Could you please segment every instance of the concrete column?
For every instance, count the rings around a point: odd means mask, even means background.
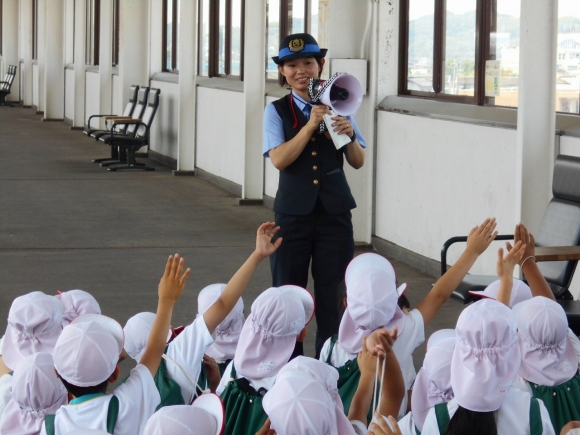
[[[179,54],[179,107],[178,130],[178,153],[177,166],[178,172],[186,173],[194,170],[195,166],[196,108],[196,79],[198,54],[197,49],[198,43],[197,20],[198,2],[194,0],[180,2]]]
[[[19,4],[18,0],[4,0],[2,3],[2,15],[3,19],[2,28],[2,53],[4,68],[0,73],[2,78],[0,80],[4,80],[5,75],[8,69],[8,66],[13,65],[17,66],[16,76],[11,87],[11,93],[6,99],[7,101],[18,102],[20,98],[20,74],[19,49],[20,38],[19,37]]]
[[[103,114],[108,113],[112,113],[112,53],[113,17],[113,0],[100,0],[100,29],[99,52],[99,70],[100,86],[99,113]],[[104,121],[102,121],[100,126],[104,128]]]
[[[23,107],[31,107],[32,103],[33,86],[32,55],[32,0],[20,0],[20,54],[20,58],[23,62],[24,66],[23,70],[24,76],[22,85]]]
[[[61,0],[45,0],[46,8],[45,20],[46,26],[45,51],[44,76],[44,82],[42,88],[44,91],[44,97],[40,99],[45,103],[44,112],[44,120],[64,120],[64,88],[65,72],[64,31],[65,27],[64,18],[64,9],[65,3]]]
[[[46,45],[52,42],[47,40],[46,25],[46,4],[47,0],[38,0],[38,19],[37,23],[38,37],[37,49],[38,77],[38,106],[37,111],[44,114],[45,106],[45,75],[46,53]]]
[[[120,0],[120,40],[119,63],[119,73],[120,95],[115,97],[121,98],[121,102],[120,107],[125,107],[128,101],[128,90],[131,85],[135,84],[141,86],[149,86],[149,17],[150,1],[138,0]],[[156,17],[156,19],[161,19],[161,17]]]
[[[85,123],[85,84],[86,80],[85,67],[85,49],[86,27],[86,0],[75,0],[74,23],[74,35],[75,39],[74,50],[74,110],[73,127],[82,127]]]
[[[254,199],[261,201],[263,197],[264,159],[262,155],[263,141],[263,116],[265,100],[264,61],[265,57],[266,33],[262,31],[256,31],[256,29],[266,29],[266,11],[265,2],[259,1],[245,1],[244,63],[244,100],[245,114],[239,115],[245,117],[245,146],[244,169],[244,179],[242,187],[242,200]]]
[[[554,161],[555,125],[556,62],[557,48],[557,6],[558,0],[527,0],[521,2],[518,113],[517,138],[517,166],[516,170],[517,184],[515,221],[523,221],[533,233],[538,230],[544,211],[551,197],[551,177]]]

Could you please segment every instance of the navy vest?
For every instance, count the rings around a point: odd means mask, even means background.
[[[273,208],[274,212],[291,215],[306,215],[312,212],[319,197],[328,214],[338,214],[346,212],[356,207],[356,203],[352,195],[343,170],[343,151],[337,150],[327,131],[322,134],[315,132],[298,158],[291,164],[280,172],[278,189]],[[302,127],[306,125],[307,121],[302,111],[291,101],[290,94],[272,103],[283,122],[284,134],[287,141],[295,137]],[[297,126],[293,127],[297,116],[298,121]]]

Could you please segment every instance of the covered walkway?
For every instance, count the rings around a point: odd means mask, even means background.
[[[272,211],[264,206],[236,206],[236,196],[198,177],[174,177],[170,169],[151,161],[146,162],[156,168],[155,172],[109,172],[92,163],[92,158],[107,157],[110,148],[69,128],[64,122],[44,122],[31,109],[0,107],[0,318],[6,319],[11,302],[16,296],[35,290],[47,293],[78,288],[91,292],[98,300],[104,313],[124,324],[129,317],[140,311],[156,311],[157,287],[168,254],[179,252],[193,272],[174,314],[174,325],[187,324],[196,317],[198,291],[208,284],[227,281],[253,249],[255,231],[260,223],[274,218]],[[400,282],[409,282],[408,298],[415,305],[431,287],[434,278],[399,262],[393,262]],[[244,298],[247,313],[258,293],[270,285],[269,263],[265,262],[256,273]],[[427,331],[453,326],[462,307],[450,300]],[[310,325],[305,348],[307,355],[313,355],[315,325]],[[415,356],[416,365],[423,357],[422,349]]]

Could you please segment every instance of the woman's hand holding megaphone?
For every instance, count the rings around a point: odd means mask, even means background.
[[[354,129],[349,119],[339,116],[335,116],[331,119],[335,121],[332,125],[334,131],[340,135],[344,134],[348,135],[348,137],[352,138],[354,134]]]
[[[317,131],[319,127],[320,123],[324,122],[324,118],[323,118],[325,114],[331,114],[330,108],[325,105],[320,104],[318,105],[314,105],[311,110],[310,117],[307,125],[309,129],[313,132]]]

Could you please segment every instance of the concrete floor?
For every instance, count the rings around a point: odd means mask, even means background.
[[[236,196],[198,177],[173,177],[171,170],[152,161],[141,159],[157,171],[109,172],[92,163],[91,159],[109,156],[109,148],[60,122],[44,122],[31,109],[0,107],[0,318],[6,318],[12,299],[35,289],[53,295],[57,290],[82,289],[91,292],[100,303],[103,314],[113,317],[124,325],[128,318],[141,311],[156,311],[157,285],[168,255],[177,252],[184,256],[192,272],[185,291],[174,313],[173,325],[187,324],[196,317],[198,291],[210,283],[226,282],[253,250],[256,229],[262,222],[273,219],[272,210],[262,206],[240,207],[235,204]],[[399,280],[409,284],[407,295],[414,307],[431,288],[434,278],[397,261],[393,261]],[[259,293],[271,284],[269,265],[266,260],[257,270],[244,297],[246,313]],[[427,338],[435,329],[454,327],[462,306],[450,300],[426,331]],[[313,355],[315,325],[311,324],[305,346],[306,355]],[[424,345],[416,351],[415,364],[419,369],[424,353]],[[131,362],[125,362],[123,372],[130,370]]]

